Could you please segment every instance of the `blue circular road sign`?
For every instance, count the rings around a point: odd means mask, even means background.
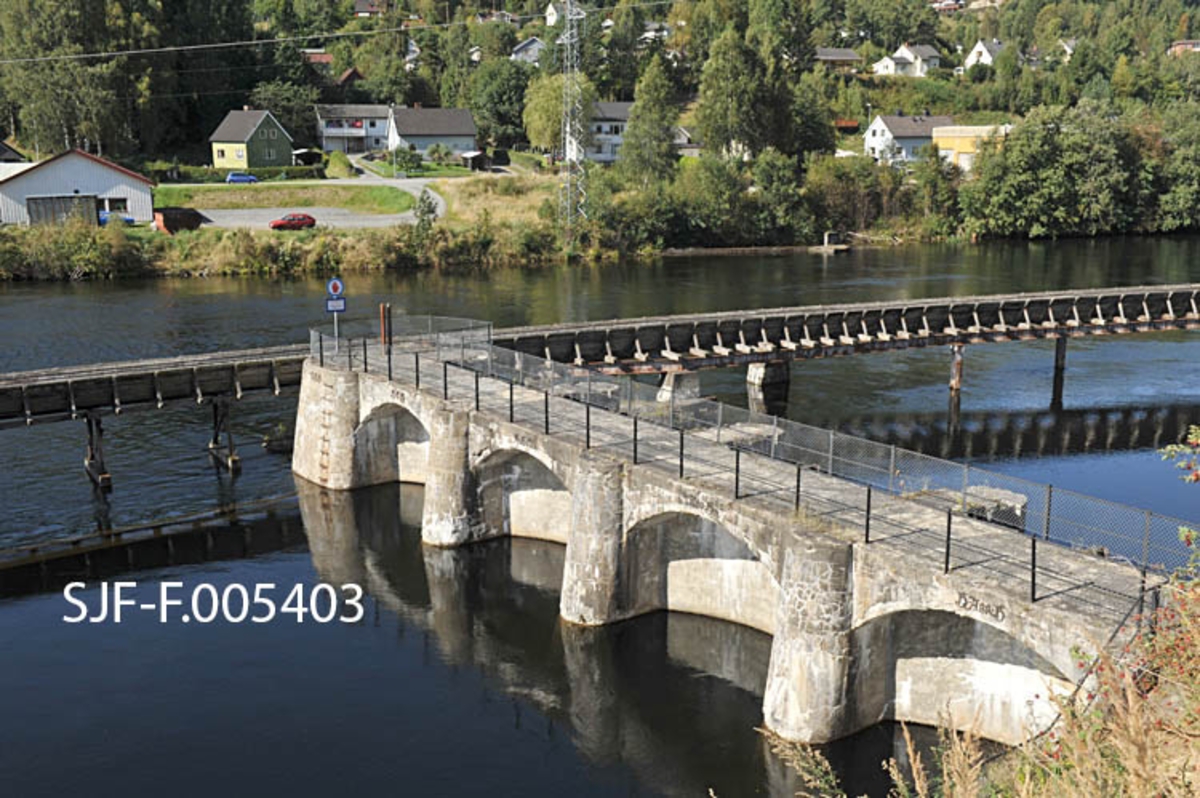
[[[329,280],[327,284],[327,291],[330,297],[340,297],[344,292],[345,287],[343,281],[339,278],[336,277]]]

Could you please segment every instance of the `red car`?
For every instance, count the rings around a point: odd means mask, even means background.
[[[299,230],[315,227],[316,221],[311,215],[295,213],[297,214],[289,214],[279,219],[270,222],[269,227],[274,230]]]

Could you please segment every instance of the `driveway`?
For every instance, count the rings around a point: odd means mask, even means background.
[[[212,220],[213,226],[232,228],[244,227],[253,228],[266,228],[269,222],[291,212],[303,212],[313,216],[320,225],[337,228],[375,228],[415,223],[415,210],[399,214],[364,214],[344,209],[315,207],[309,208],[212,209],[198,208],[201,213]],[[310,183],[316,185],[353,185],[357,186],[386,185],[406,192],[417,198],[435,180],[430,178],[416,178],[398,179],[381,177],[360,164],[356,157],[355,163],[362,171],[362,175],[354,178],[333,178],[316,181],[288,181],[287,186],[298,186]],[[443,216],[447,210],[445,200],[431,187],[429,191],[435,202],[437,217]]]

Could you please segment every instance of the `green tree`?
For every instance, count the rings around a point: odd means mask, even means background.
[[[543,75],[530,82],[525,94],[525,106],[523,116],[525,134],[532,145],[547,151],[556,152],[562,150],[563,75]],[[586,113],[593,109],[597,98],[596,89],[586,77],[581,76],[582,106]],[[591,126],[585,123],[585,141],[580,144],[585,148],[589,145],[588,134]]]
[[[613,25],[610,31],[606,49],[605,76],[600,87],[606,97],[616,100],[632,99],[639,72],[639,40],[644,31],[644,15],[639,5],[632,0],[620,0],[612,15]]]
[[[319,91],[314,87],[297,85],[293,83],[280,81],[270,81],[257,85],[250,96],[251,103],[257,108],[270,111],[291,136],[295,147],[310,147],[315,144],[314,119],[314,105],[319,101]]]
[[[619,168],[627,179],[644,187],[652,182],[670,179],[678,157],[674,143],[679,113],[672,101],[670,85],[661,59],[655,55],[637,84],[634,103],[630,110],[629,119],[619,156]]]
[[[743,40],[734,27],[730,25],[713,45],[711,55],[702,71],[699,104],[696,116],[702,140],[712,152],[731,152],[742,149],[754,154],[761,149],[768,135],[763,112],[765,97],[762,69],[756,54]]]
[[[475,71],[470,80],[469,105],[475,118],[481,140],[490,142],[494,147],[508,148],[522,139],[522,113],[532,70],[525,64],[507,59],[497,59],[484,62]]]

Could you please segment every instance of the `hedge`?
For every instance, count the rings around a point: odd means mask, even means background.
[[[223,183],[230,171],[245,171],[261,180],[325,179],[325,167],[320,165],[310,166],[266,167],[242,170],[222,169],[173,164],[166,162],[153,162],[145,165],[144,172],[155,181],[161,183],[181,182],[186,183]]]

